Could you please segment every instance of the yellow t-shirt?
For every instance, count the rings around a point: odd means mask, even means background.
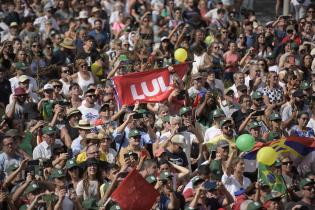
[[[86,152],[84,152],[86,151],[82,152],[77,156],[76,160],[77,164],[81,164],[83,162],[87,160]],[[100,160],[103,161],[107,161],[106,156],[107,155],[103,152],[100,152]]]

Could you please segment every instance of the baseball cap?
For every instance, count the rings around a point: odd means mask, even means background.
[[[198,184],[199,183],[204,181],[204,179],[199,176],[195,176],[191,181],[193,185],[194,186]]]
[[[77,108],[71,107],[73,108],[68,109],[67,112],[67,117],[68,119],[71,115],[78,114],[80,113],[81,115],[80,109],[79,111]]]
[[[259,210],[263,208],[263,205],[259,202],[252,202],[248,204],[247,209],[248,210]]]
[[[15,68],[19,70],[26,70],[27,68],[26,64],[23,62],[18,62],[14,63]]]
[[[252,129],[257,128],[262,126],[256,121],[254,121],[249,124],[249,129]]]
[[[78,167],[78,165],[74,159],[71,159],[67,161],[65,167],[66,169],[70,169],[76,167]]]
[[[222,128],[222,126],[228,122],[232,123],[232,119],[228,118],[223,119],[220,123],[220,128]]]
[[[170,173],[168,172],[167,172],[162,172],[161,174],[160,172],[159,179],[160,180],[170,180],[168,179],[174,176]]]
[[[228,141],[224,140],[219,140],[215,146],[215,148],[222,148],[229,147],[229,145],[230,145]]]
[[[310,88],[311,86],[312,85],[308,82],[307,81],[303,81],[300,85],[300,89],[302,90],[306,90]]]
[[[161,38],[161,42],[166,41],[164,40],[168,40],[170,39],[166,36],[164,36]]]
[[[281,194],[269,193],[271,194],[267,194],[264,196],[264,200],[265,202],[270,201],[280,200],[282,197],[282,195]]]
[[[185,140],[184,136],[179,134],[174,135],[171,139],[171,142],[175,144],[182,144],[180,145],[184,144]]]
[[[270,121],[281,120],[281,115],[279,113],[275,112],[274,112],[270,115],[269,119]]]
[[[24,75],[21,75],[19,78],[19,82],[23,83],[24,82],[28,80],[29,80],[28,76]]]
[[[309,185],[314,184],[314,181],[308,178],[305,178],[301,180],[299,186],[300,189],[302,190],[305,186]]]
[[[199,72],[197,73],[192,75],[192,80],[197,80],[195,79],[203,78],[203,77]]]
[[[53,169],[50,176],[50,179],[59,178],[65,177],[66,175],[62,169]]]
[[[280,133],[275,131],[270,131],[272,132],[269,132],[267,139],[267,141],[271,141],[277,139],[279,139],[281,137]]]
[[[39,185],[37,183],[33,182],[31,182],[28,186],[25,191],[25,194],[27,194],[35,191],[36,190],[40,189]]]
[[[53,90],[54,89],[52,84],[45,84],[43,89],[46,90]]]
[[[224,90],[224,94],[227,95],[230,93],[233,93],[234,95],[234,93],[233,89],[229,88],[228,88]]]
[[[24,88],[20,87],[16,87],[18,88],[15,88],[14,93],[15,96],[26,95],[27,94]]]
[[[139,130],[135,129],[132,130],[131,129],[128,135],[128,138],[139,136],[141,136],[141,134]]]
[[[253,93],[251,97],[253,99],[259,99],[263,97],[263,94],[261,93],[262,92],[257,91],[253,92]]]
[[[46,126],[42,129],[42,133],[45,134],[51,134],[55,133],[55,129],[53,127],[49,126]]]
[[[224,117],[225,117],[225,115],[222,109],[215,109],[213,112],[213,118]]]
[[[182,107],[179,111],[179,115],[181,116],[185,114],[186,114],[186,113],[191,111],[191,107]]]
[[[155,176],[151,175],[147,177],[146,180],[148,183],[152,184],[156,182],[157,182],[157,180]]]

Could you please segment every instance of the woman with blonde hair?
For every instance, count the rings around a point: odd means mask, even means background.
[[[275,72],[269,72],[267,75],[266,86],[263,90],[263,94],[264,102],[267,106],[273,107],[271,108],[273,109],[277,108],[278,109],[285,103],[284,94],[283,88],[279,85],[279,77],[277,73]]]
[[[77,59],[75,62],[75,68],[79,71],[71,76],[74,82],[78,83],[80,87],[83,91],[84,93],[87,89],[87,88],[90,84],[94,84],[96,82],[96,78],[92,72],[88,71],[88,66],[87,62],[83,59]]]

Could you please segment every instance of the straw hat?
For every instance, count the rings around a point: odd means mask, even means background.
[[[103,133],[97,133],[99,134],[94,133],[90,133],[86,135],[80,142],[80,144],[84,147],[86,146],[87,142],[92,141],[99,143],[103,140],[104,140],[104,136],[105,137]]]
[[[75,46],[73,44],[73,40],[69,38],[65,38],[60,45],[62,47],[68,49],[72,49],[70,50],[75,49]]]
[[[89,130],[92,129],[92,126],[91,126],[89,121],[85,120],[79,120],[79,122],[77,126],[76,127],[76,128],[85,130]]]

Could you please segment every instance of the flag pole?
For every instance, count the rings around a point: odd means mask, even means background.
[[[104,204],[103,207],[106,207],[111,200],[112,200],[111,197],[109,197]]]

